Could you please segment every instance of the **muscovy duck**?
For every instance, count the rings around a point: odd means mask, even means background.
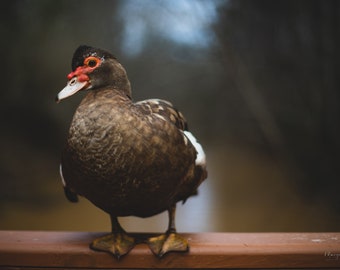
[[[175,226],[175,211],[177,202],[186,200],[197,193],[197,188],[207,176],[206,159],[202,147],[188,130],[185,118],[171,103],[158,99],[152,99],[136,102],[132,100],[130,83],[124,68],[112,54],[104,50],[83,45],[76,49],[72,61],[72,72],[68,74],[68,84],[56,97],[57,102],[83,90],[87,90],[87,94],[82,100],[73,117],[65,147],[62,153],[60,172],[66,197],[72,202],[78,202],[78,195],[83,196],[111,216],[112,230],[110,234],[93,241],[90,246],[94,250],[110,252],[117,258],[128,253],[136,244],[143,241],[147,243],[154,254],[160,257],[171,251],[188,251],[188,240],[177,234]],[[149,217],[164,211],[169,211],[169,225],[166,233],[143,240],[137,239],[134,235],[126,233],[119,223],[117,217],[128,216]]]

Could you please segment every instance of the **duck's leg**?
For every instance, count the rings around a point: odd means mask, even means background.
[[[122,256],[128,253],[135,245],[135,239],[127,234],[124,230],[120,225],[116,216],[111,215],[112,233],[100,238],[96,239],[91,243],[90,247],[95,250],[108,252],[114,255],[118,260]]]
[[[169,224],[168,229],[166,233],[159,236],[148,238],[147,243],[154,254],[160,257],[167,253],[172,251],[179,252],[186,252],[189,250],[189,246],[187,240],[178,234],[177,235],[175,224],[175,219],[176,205],[174,205],[168,209],[169,217]]]

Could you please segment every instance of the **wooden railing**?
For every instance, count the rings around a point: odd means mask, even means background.
[[[340,269],[340,233],[213,233],[183,234],[188,238],[191,248],[188,254],[169,254],[160,259],[156,258],[146,245],[141,244],[135,247],[129,254],[118,260],[106,253],[92,251],[89,247],[91,240],[103,233],[72,232],[9,231],[0,231],[0,269],[46,269],[63,268],[67,269],[130,268],[209,268],[278,269],[297,269],[301,268],[314,269]]]

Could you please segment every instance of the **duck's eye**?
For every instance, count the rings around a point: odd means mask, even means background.
[[[94,57],[89,57],[85,59],[84,64],[88,66],[89,67],[93,68],[97,66],[100,62],[100,60],[98,58]]]
[[[91,67],[95,67],[97,63],[95,60],[91,60],[88,62],[88,66]]]

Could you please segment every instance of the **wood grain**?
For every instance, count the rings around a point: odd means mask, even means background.
[[[118,261],[109,254],[92,251],[89,247],[89,243],[95,238],[104,233],[74,232],[15,231],[0,231],[0,269],[17,268],[37,268],[41,269],[62,268],[70,269],[75,268],[93,269],[100,268],[251,268],[297,268],[340,269],[340,233],[212,233],[182,234],[189,239],[190,247],[190,252],[186,254],[169,254],[160,260],[154,256],[146,245],[142,244],[138,245],[127,255]]]

